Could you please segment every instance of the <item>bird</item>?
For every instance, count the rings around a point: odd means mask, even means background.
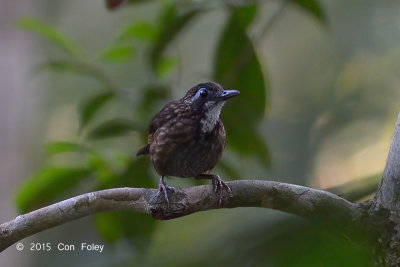
[[[167,185],[163,179],[169,176],[182,178],[193,177],[196,179],[211,179],[214,187],[214,192],[219,195],[219,204],[221,205],[224,189],[230,194],[231,190],[227,184],[216,174],[210,174],[210,172],[220,159],[225,148],[226,142],[226,135],[223,123],[220,117],[221,111],[227,100],[239,94],[239,90],[229,90],[225,89],[219,84],[215,82],[204,82],[196,85],[187,91],[187,93],[180,99],[167,103],[151,121],[148,130],[148,137],[147,144],[137,151],[136,156],[145,155],[149,155],[153,166],[156,171],[160,176],[158,191],[158,197],[163,191],[168,207],[169,205],[168,190],[174,192],[175,188]]]

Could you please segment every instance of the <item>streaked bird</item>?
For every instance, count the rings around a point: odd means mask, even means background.
[[[184,178],[189,177],[193,177],[197,179],[211,179],[215,191],[219,196],[219,200],[221,205],[224,190],[230,193],[230,187],[217,175],[209,173],[220,159],[224,150],[226,141],[226,136],[224,126],[220,118],[221,111],[226,101],[240,93],[236,90],[226,90],[219,84],[212,82],[207,82],[198,84],[189,90],[184,97],[178,100],[170,102],[162,108],[160,112],[152,119],[148,131],[148,143],[138,151],[136,155],[149,155],[154,168],[161,177],[159,183],[159,193],[164,192],[165,199],[169,205],[168,193],[167,190],[173,191],[175,189],[165,184],[164,178],[168,176],[172,176]]]

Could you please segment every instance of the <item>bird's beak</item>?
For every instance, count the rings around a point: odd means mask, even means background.
[[[219,100],[224,101],[237,95],[240,93],[238,90],[224,90],[218,97]]]

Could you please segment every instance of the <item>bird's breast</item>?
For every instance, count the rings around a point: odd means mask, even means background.
[[[166,175],[182,177],[191,177],[207,171],[213,168],[221,156],[225,146],[225,131],[222,123],[219,118],[212,130],[208,132],[204,132],[202,128],[204,126],[200,123],[201,118],[177,118],[160,128],[154,133],[153,140],[150,146],[150,157],[157,172],[161,175]]]

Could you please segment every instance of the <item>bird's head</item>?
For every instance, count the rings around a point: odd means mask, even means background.
[[[197,85],[190,89],[182,99],[185,103],[190,105],[194,111],[202,115],[201,124],[202,122],[202,128],[204,132],[208,132],[212,130],[215,126],[219,118],[221,110],[226,101],[227,100],[239,94],[239,91],[235,90],[227,90],[217,83],[211,82],[207,82],[205,83],[201,83]]]

